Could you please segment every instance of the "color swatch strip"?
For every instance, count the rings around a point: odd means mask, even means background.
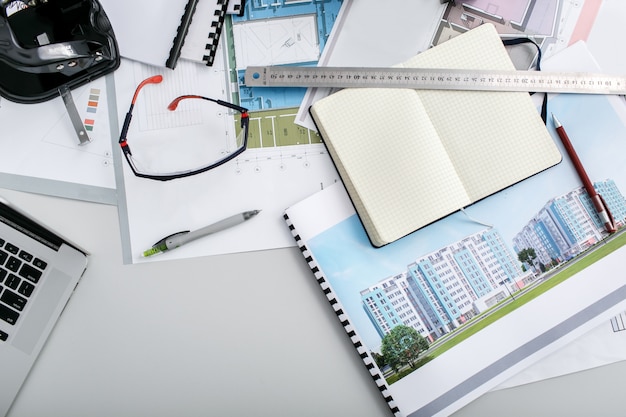
[[[89,99],[87,105],[87,110],[86,108],[87,113],[95,115],[96,114],[100,96],[100,89],[94,88],[90,89]],[[95,118],[84,118],[84,126],[87,131],[93,131],[95,123]]]

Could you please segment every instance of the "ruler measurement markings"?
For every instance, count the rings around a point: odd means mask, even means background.
[[[436,69],[393,68],[309,67],[247,67],[245,81],[247,86],[328,87],[340,88],[353,87],[433,89],[442,90],[499,91],[510,91],[600,94],[626,94],[626,77],[587,73],[542,72],[536,71],[491,71]]]

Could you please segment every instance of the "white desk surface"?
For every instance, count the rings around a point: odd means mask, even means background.
[[[116,207],[0,189],[0,194],[91,251],[90,265],[8,416],[42,417],[233,416],[316,416],[391,416],[390,412],[296,248],[136,265],[123,265]],[[488,394],[458,412],[455,416],[624,416],[623,388],[626,377],[626,363],[622,363]]]

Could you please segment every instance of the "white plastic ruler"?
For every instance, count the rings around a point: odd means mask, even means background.
[[[277,87],[320,87],[343,88],[353,87],[388,88],[401,88],[441,90],[502,91],[595,94],[607,94],[622,95],[626,94],[626,76],[620,76],[590,73],[545,72],[539,71],[497,71],[448,69],[351,67],[312,67],[280,66],[251,66],[245,70],[245,85],[250,86]]]

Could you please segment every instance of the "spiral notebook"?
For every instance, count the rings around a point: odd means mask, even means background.
[[[342,184],[336,183],[285,210],[284,218],[309,268],[380,392],[396,417],[445,417],[604,322],[626,306],[626,277],[621,273],[626,247],[619,249],[544,292],[539,291],[547,276],[535,277],[513,260],[507,260],[512,250],[504,239],[503,223],[488,227],[472,221],[460,213],[381,248],[376,248],[369,244],[365,231]],[[535,201],[541,187],[552,188],[554,173],[544,172],[511,189],[509,198],[514,201]],[[483,207],[480,218],[495,218],[493,214],[501,209],[497,198]]]
[[[180,57],[204,63],[209,66],[213,64],[228,7],[229,0],[169,0],[165,1],[137,0],[122,2],[118,0],[101,0],[102,5],[113,27],[122,57],[156,66],[174,69]]]
[[[208,66],[212,66],[214,62],[217,52],[226,14],[238,14],[243,11],[242,2],[234,0],[219,0],[215,2],[199,0],[183,46],[181,50],[180,58],[202,63]]]

